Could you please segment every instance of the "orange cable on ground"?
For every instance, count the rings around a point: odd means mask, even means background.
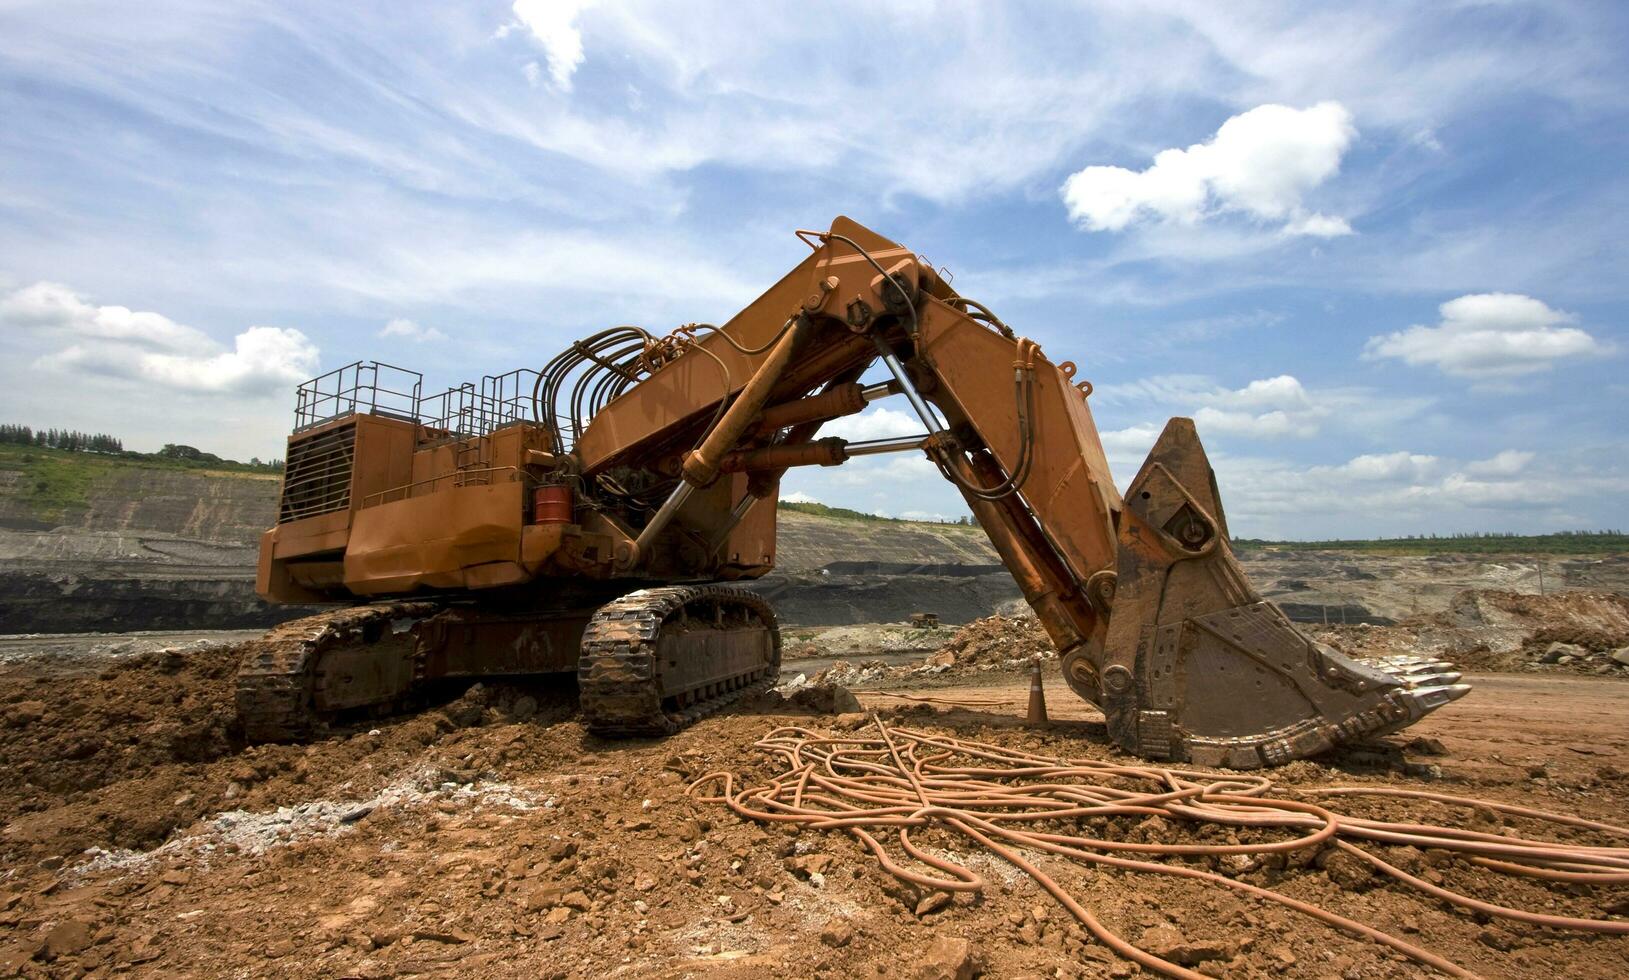
[[[885,697],[916,702],[961,707],[992,707],[1020,703],[1015,699],[949,699],[882,691],[861,690],[852,692],[858,696],[870,696]]]
[[[1354,840],[1450,850],[1476,866],[1537,881],[1614,885],[1629,882],[1629,847],[1559,843],[1434,825],[1346,817],[1314,803],[1270,797],[1273,784],[1267,777],[1116,763],[1054,759],[999,746],[890,726],[873,714],[877,735],[829,736],[798,727],[779,727],[754,744],[784,760],[787,769],[763,785],[737,789],[733,773],[716,771],[693,782],[689,791],[702,801],[722,803],[746,819],[796,824],[810,830],[843,830],[854,835],[891,875],[925,888],[950,891],[982,892],[987,882],[970,868],[920,848],[911,835],[931,827],[951,830],[1019,868],[1060,903],[1092,936],[1125,958],[1172,977],[1196,978],[1202,975],[1138,947],[1102,924],[1080,900],[1025,852],[1055,855],[1080,864],[1205,881],[1292,909],[1335,928],[1389,947],[1420,964],[1457,978],[1475,975],[1436,954],[1332,911],[1220,874],[1159,859],[1176,856],[1262,855],[1332,846],[1361,859],[1392,879],[1437,899],[1484,914],[1552,928],[1629,935],[1629,921],[1555,915],[1493,904],[1420,879],[1354,844]],[[1225,845],[1146,842],[1081,836],[1075,820],[1126,815],[1157,816],[1181,823],[1289,832],[1286,838]],[[1305,796],[1384,796],[1487,809],[1629,841],[1629,829],[1563,814],[1431,792],[1364,787],[1332,787],[1296,791]],[[892,835],[908,859],[900,861],[882,841]],[[1146,787],[1135,791],[1114,783],[1130,780]],[[933,871],[914,870],[913,861]]]

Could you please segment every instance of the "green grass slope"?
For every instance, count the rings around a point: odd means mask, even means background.
[[[131,471],[171,472],[229,480],[276,481],[280,476],[264,467],[225,461],[189,461],[135,453],[108,454],[0,444],[0,515],[54,524],[70,522],[90,508],[95,488]]]

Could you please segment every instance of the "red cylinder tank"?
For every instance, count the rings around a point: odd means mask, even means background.
[[[534,524],[568,524],[572,522],[573,501],[571,488],[567,486],[541,486],[534,491]]]

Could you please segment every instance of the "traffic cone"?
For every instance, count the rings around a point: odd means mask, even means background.
[[[1028,710],[1026,724],[1030,727],[1047,727],[1049,723],[1046,710],[1042,680],[1040,659],[1036,657],[1033,662],[1030,684]]]

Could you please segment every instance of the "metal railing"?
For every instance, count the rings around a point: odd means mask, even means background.
[[[295,433],[356,414],[371,414],[420,423],[435,438],[463,440],[487,436],[497,429],[531,418],[532,396],[539,372],[524,367],[504,374],[483,376],[479,385],[469,381],[429,396],[423,394],[422,374],[386,363],[358,361],[302,383],[297,390]]]
[[[482,378],[481,397],[486,428],[482,434],[487,434],[496,429],[531,417],[533,407],[532,398],[540,373],[532,369],[520,368],[502,375],[489,375]]]
[[[425,397],[420,373],[380,362],[358,361],[302,383],[297,390],[296,422],[280,501],[279,522],[283,523],[349,508],[356,435],[355,425],[338,426],[303,437],[301,433],[338,420],[366,414],[388,417],[417,424],[419,445],[456,443],[453,471],[366,496],[363,507],[413,495],[419,488],[451,479],[457,485],[483,485],[522,478],[514,466],[490,466],[488,437],[498,429],[528,420],[539,372],[527,368],[483,377],[479,386],[468,382]]]
[[[486,439],[496,430],[530,419],[539,372],[525,368],[483,377],[478,385],[470,381],[427,396],[423,394],[422,374],[382,362],[359,361],[338,368],[298,386],[294,435],[340,419],[368,413],[418,424],[420,445],[458,442],[457,469],[475,472],[488,464]]]
[[[359,361],[341,367],[303,383],[297,389],[295,433],[338,419],[358,414],[371,414],[416,421],[422,394],[422,377],[419,373],[380,362]]]
[[[482,435],[481,395],[472,383],[466,382],[421,400],[415,412],[416,418],[435,437],[451,439],[466,439]]]

